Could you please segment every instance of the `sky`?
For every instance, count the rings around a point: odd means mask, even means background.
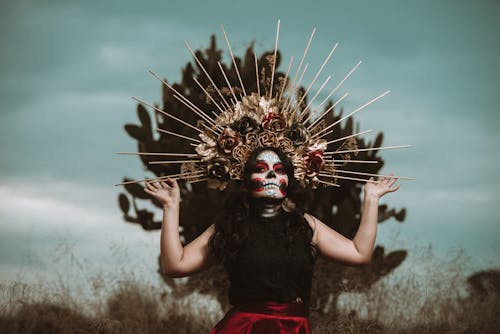
[[[123,130],[124,123],[138,123],[133,95],[151,102],[161,102],[161,85],[146,72],[151,69],[174,82],[180,80],[181,68],[192,58],[184,46],[186,40],[194,48],[206,48],[211,34],[216,34],[219,46],[225,49],[219,25],[224,24],[236,55],[242,55],[249,43],[254,41],[257,53],[273,49],[277,19],[281,20],[279,47],[285,59],[300,57],[313,27],[318,28],[308,58],[312,68],[318,69],[334,43],[339,42],[339,47],[313,89],[317,89],[327,75],[333,75],[330,89],[361,59],[363,64],[341,89],[350,96],[340,104],[347,113],[389,88],[392,93],[354,116],[363,130],[374,129],[366,138],[371,140],[379,130],[384,132],[384,145],[412,144],[410,149],[381,151],[380,155],[387,161],[383,171],[417,178],[413,181],[404,181],[399,192],[385,196],[383,202],[397,208],[406,207],[408,215],[403,225],[392,220],[380,225],[377,242],[389,249],[416,249],[430,245],[438,255],[445,257],[462,248],[471,260],[471,271],[499,265],[500,208],[498,171],[500,146],[499,114],[500,54],[500,1],[491,0],[407,1],[212,1],[208,2],[178,1],[41,1],[21,0],[0,3],[0,269],[0,280],[19,279],[29,274],[53,272],[54,266],[64,269],[59,260],[69,253],[96,270],[129,267],[146,272],[155,272],[160,235],[123,222],[116,199],[120,189],[112,186],[126,176],[139,178],[145,175],[138,158],[114,155],[118,151],[136,151],[135,142]],[[303,82],[309,82],[316,71],[309,71]]]

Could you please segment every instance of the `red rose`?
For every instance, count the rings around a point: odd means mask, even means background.
[[[305,159],[306,165],[306,172],[308,176],[316,176],[321,170],[324,165],[323,151],[317,150],[309,153],[308,154]]]
[[[275,132],[280,132],[285,130],[286,123],[284,119],[279,115],[273,112],[269,112],[266,116],[262,122],[262,127],[265,129]]]

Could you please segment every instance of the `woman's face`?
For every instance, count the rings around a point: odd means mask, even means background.
[[[251,175],[251,193],[253,198],[270,198],[281,199],[285,197],[287,193],[287,189],[289,180],[283,164],[278,155],[274,152],[270,150],[265,150],[258,154],[256,163]]]

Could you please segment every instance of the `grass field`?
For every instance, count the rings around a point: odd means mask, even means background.
[[[219,303],[211,296],[201,294],[196,291],[183,297],[176,296],[166,284],[152,284],[144,282],[133,273],[123,273],[117,274],[99,274],[81,283],[77,283],[60,274],[59,280],[50,283],[24,284],[17,282],[4,282],[0,284],[1,301],[0,316],[0,333],[203,333],[207,333],[224,314]],[[360,293],[343,293],[333,308],[336,312],[325,310],[311,312],[310,319],[313,333],[498,333],[500,326],[500,271],[492,269],[477,273],[473,278],[462,275],[463,269],[458,259],[451,260],[446,266],[437,262],[417,271],[408,270],[380,281],[367,291]],[[177,284],[185,284],[185,280],[180,279]]]

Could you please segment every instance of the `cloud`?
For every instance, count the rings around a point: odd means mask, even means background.
[[[64,273],[70,271],[72,275],[81,275],[82,267],[91,274],[102,270],[109,271],[113,270],[143,272],[146,277],[156,277],[157,259],[159,252],[159,232],[145,232],[137,225],[125,223],[121,217],[121,213],[116,202],[116,195],[111,189],[69,182],[37,182],[25,180],[5,180],[0,187],[0,249],[2,254],[0,264],[9,270],[3,277],[13,278],[20,273],[26,277],[42,272],[51,272]]]

